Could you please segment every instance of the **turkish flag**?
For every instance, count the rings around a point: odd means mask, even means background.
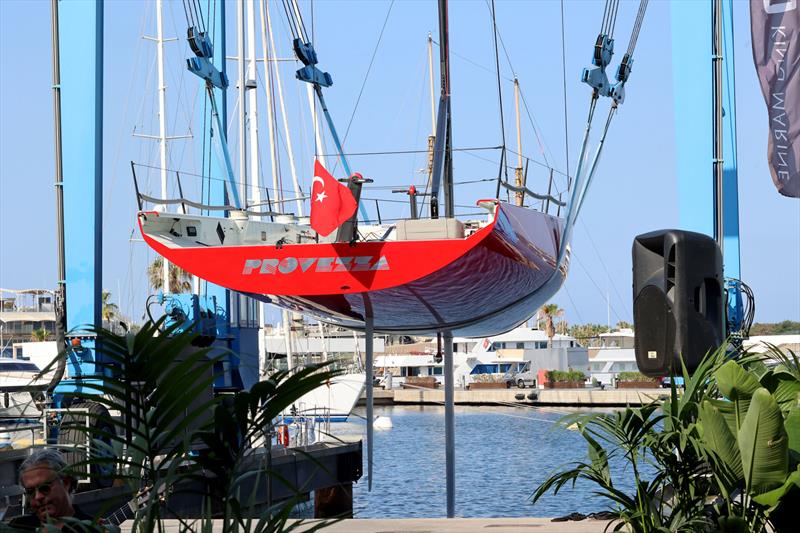
[[[357,205],[353,195],[347,187],[339,183],[322,165],[319,161],[315,160],[314,178],[312,182],[310,223],[313,229],[322,236],[326,236],[336,229],[352,216],[356,209]]]

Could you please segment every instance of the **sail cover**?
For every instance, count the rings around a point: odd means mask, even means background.
[[[781,195],[800,198],[800,28],[800,2],[796,0],[751,0],[751,24],[753,56],[761,87],[768,109],[770,128],[768,151],[768,160],[773,181]]]

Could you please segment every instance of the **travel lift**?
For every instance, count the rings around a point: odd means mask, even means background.
[[[102,326],[101,310],[102,278],[103,58],[103,2],[62,2],[51,0],[53,68],[53,100],[55,124],[55,175],[58,260],[58,282],[56,292],[56,339],[59,352],[58,367],[48,390],[52,398],[52,408],[47,408],[45,418],[50,422],[63,418],[66,411],[82,408],[96,411],[104,409],[99,403],[76,400],[75,394],[97,394],[105,376],[101,351],[96,351],[94,331]],[[243,389],[244,385],[240,369],[246,367],[234,353],[257,356],[257,329],[231,323],[230,317],[238,321],[242,305],[231,304],[232,297],[227,290],[209,285],[205,295],[161,295],[157,298],[165,307],[169,322],[183,324],[217,340],[226,350],[227,354],[215,369],[214,392],[229,392]],[[210,43],[190,31],[190,43],[198,58],[189,63],[201,70],[209,91],[218,139],[225,146],[225,98],[223,89],[227,82],[221,69],[225,57],[224,46],[213,61]],[[211,180],[211,201],[219,205],[228,203],[223,181]],[[224,9],[205,14],[224,44]],[[69,435],[58,435],[58,424],[48,427],[48,441],[68,445]],[[225,167],[230,181],[232,175],[227,150],[223,150]],[[217,110],[215,92],[222,99],[222,111]],[[247,367],[258,368],[257,362],[247,361]],[[62,136],[64,130],[82,134]],[[238,204],[235,187],[231,187],[234,201]],[[209,126],[208,135],[215,136],[214,126]],[[70,378],[61,380],[66,368]]]

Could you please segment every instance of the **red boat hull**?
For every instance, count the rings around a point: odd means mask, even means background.
[[[210,282],[327,322],[355,329],[363,329],[367,313],[372,314],[375,332],[422,334],[446,330],[462,336],[488,336],[506,331],[525,321],[558,290],[566,276],[568,256],[559,268],[557,257],[563,233],[563,219],[500,202],[492,223],[465,239],[414,241],[389,241],[346,243],[322,243],[245,246],[207,246],[173,247],[156,240],[143,229],[143,237],[154,250],[182,268]]]

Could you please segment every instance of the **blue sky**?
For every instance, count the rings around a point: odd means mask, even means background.
[[[673,126],[671,34],[668,2],[651,2],[642,30],[626,100],[614,122],[601,163],[574,235],[572,268],[565,288],[555,297],[569,323],[632,321],[630,248],[635,234],[678,225],[677,187],[674,172],[676,133]],[[348,153],[424,149],[431,125],[425,43],[429,31],[437,38],[435,2],[395,1],[366,83],[365,78],[390,2],[343,2],[330,0],[314,2],[313,30],[321,67],[333,74],[334,84],[325,95],[342,135],[353,117],[345,145]],[[0,5],[0,287],[54,287],[56,274],[55,253],[49,2],[4,0]],[[133,137],[131,132],[156,133],[155,46],[140,37],[155,34],[154,3],[119,0],[107,3],[105,25],[104,286],[129,316],[140,317],[148,290],[144,271],[153,256],[134,231],[136,207],[129,162],[158,165],[157,144]],[[742,278],[756,292],[756,321],[800,320],[800,202],[780,196],[773,188],[766,163],[767,118],[752,62],[747,2],[737,1],[735,11]],[[498,1],[498,25],[505,49],[500,50],[507,144],[516,149],[511,78],[518,75],[526,104],[543,142],[540,149],[527,114],[523,109],[523,152],[562,171],[566,169],[560,14],[561,4],[555,1],[517,2]],[[454,147],[499,146],[500,132],[491,25],[485,1],[456,1],[451,3],[451,35]],[[195,133],[195,139],[170,143],[170,166],[190,172],[199,170],[201,124],[193,123],[199,82],[185,71],[185,20],[181,1],[166,1],[165,32],[182,40],[167,44],[169,134]],[[568,133],[570,169],[574,169],[589,99],[589,87],[577,82],[582,68],[588,65],[605,3],[566,1],[565,8]],[[425,165],[421,155],[353,157],[350,165],[384,187],[423,182],[416,170]],[[497,151],[456,154],[455,181],[471,181],[496,177]],[[304,97],[287,64],[282,73],[289,109],[295,123],[307,122]],[[314,143],[308,128],[297,127],[294,139],[304,185],[309,186]],[[617,30],[617,64],[627,40],[638,3],[621,2]],[[494,185],[460,185],[456,204],[469,205],[478,197],[492,196]],[[280,56],[290,57],[285,17],[277,4],[272,11]],[[541,190],[547,182],[545,168],[532,163],[528,183]],[[310,3],[301,2],[307,26],[312,29]],[[230,138],[235,161],[238,144],[235,123]],[[231,118],[235,117],[236,93],[232,89],[229,102]],[[156,192],[157,175],[142,178]],[[260,152],[265,163],[269,158],[264,135]],[[228,56],[235,54],[235,40],[229,35]],[[235,23],[234,3],[229,2],[229,23]],[[235,81],[236,62],[229,62],[229,77]],[[369,197],[390,198],[389,193],[377,191]]]

